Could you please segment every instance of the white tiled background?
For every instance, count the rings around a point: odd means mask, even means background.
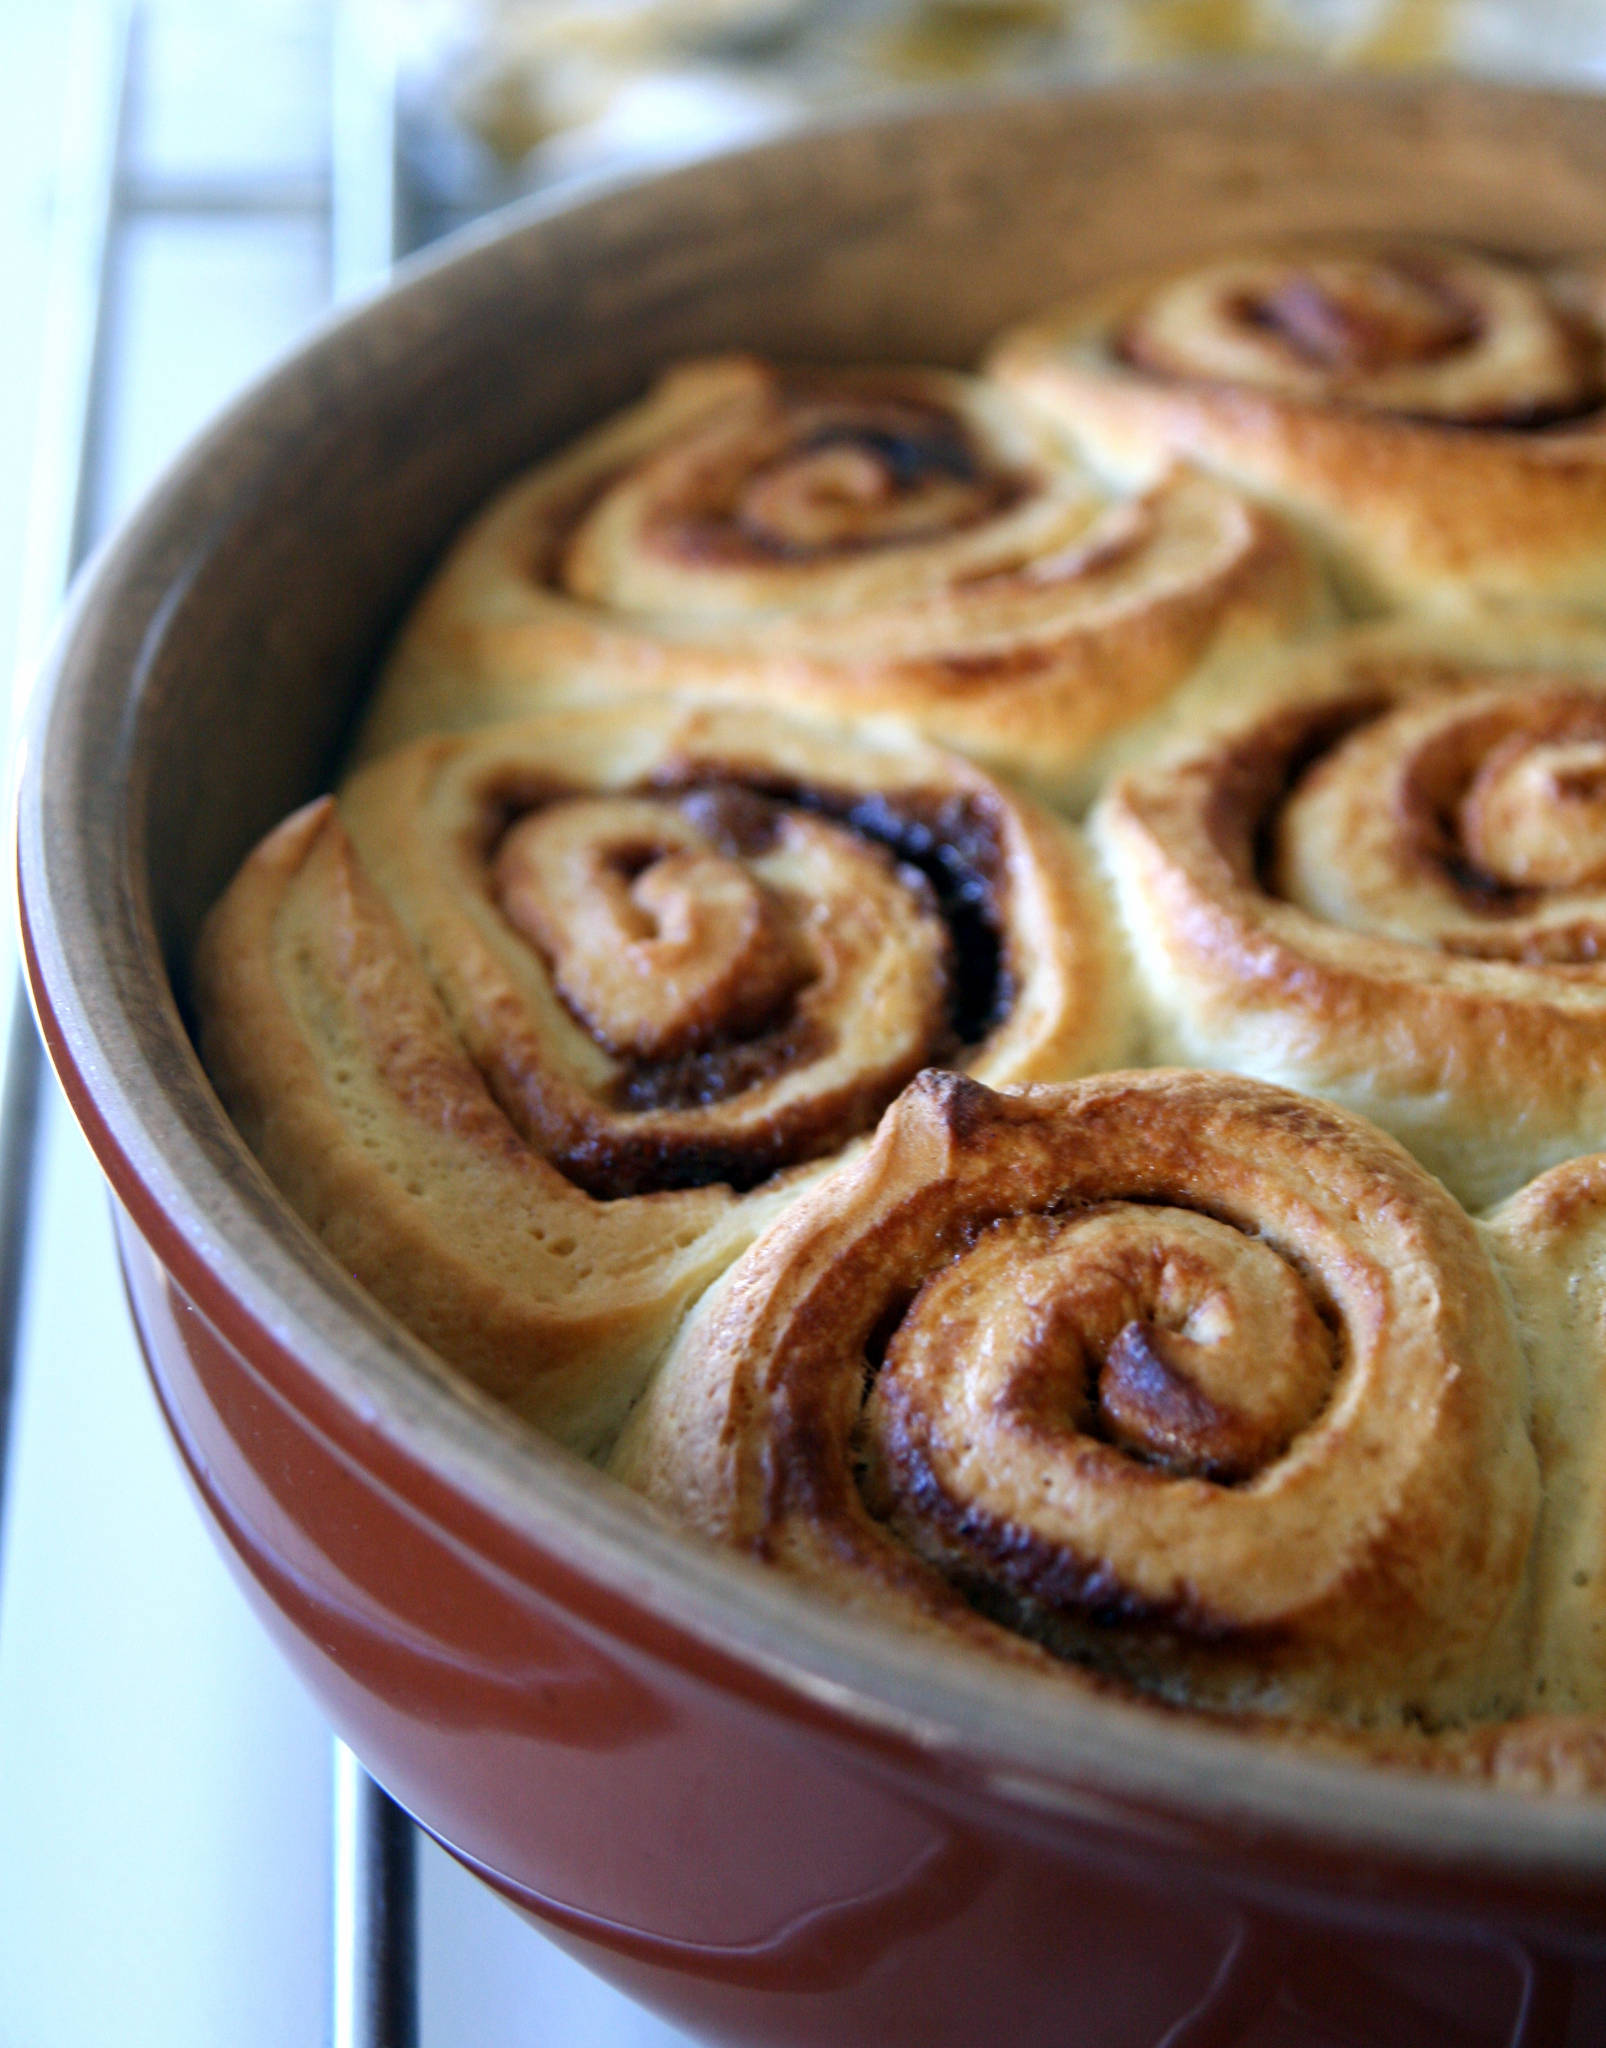
[[[0,2048],[312,2048],[329,2037],[330,1736],[273,1652],[210,1547],[162,1433],[126,1319],[103,1194],[93,1162],[50,1083],[24,1312],[22,1367],[0,1575]],[[114,522],[198,423],[320,315],[329,291],[323,193],[328,169],[330,0],[146,0],[132,51],[119,235],[110,262],[105,421],[90,479],[92,529]],[[42,309],[75,10],[61,0],[0,0],[0,661],[15,645],[23,529],[42,384]],[[576,1968],[431,1845],[422,1845],[420,1877],[423,2048],[672,2048],[679,2038]]]

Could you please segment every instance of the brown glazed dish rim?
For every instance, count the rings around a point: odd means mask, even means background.
[[[184,1292],[241,1350],[311,1374],[340,1425],[425,1471],[473,1504],[476,1538],[491,1565],[535,1551],[621,1638],[893,1762],[910,1756],[1051,1830],[1082,1819],[1177,1846],[1230,1840],[1487,1880],[1545,1880],[1606,1895],[1606,1804],[1545,1799],[1345,1763],[1027,1677],[924,1640],[892,1638],[750,1564],[674,1529],[635,1497],[469,1390],[346,1277],[268,1183],[212,1096],[181,1019],[158,944],[134,751],[153,721],[135,714],[166,616],[226,517],[208,483],[218,472],[271,459],[274,426],[322,365],[386,329],[397,350],[510,240],[572,230],[648,190],[667,205],[732,167],[781,163],[873,131],[909,142],[955,115],[919,107],[833,124],[645,180],[611,180],[469,230],[406,268],[390,291],[331,321],[249,391],[188,450],[81,578],[32,715],[19,791],[19,862],[29,974],[49,1050],[114,1189]],[[1502,103],[1540,121],[1603,103],[1573,94],[1447,82],[1328,81],[1199,85],[1161,81],[1085,89],[1102,104],[1187,107],[1270,91],[1348,99],[1359,113],[1434,93]]]

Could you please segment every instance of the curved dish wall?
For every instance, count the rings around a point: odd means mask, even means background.
[[[602,1970],[711,2039],[765,2043],[1065,2041],[1147,2044],[1360,2040],[1583,2043],[1606,2029],[1606,1815],[1327,1765],[1059,1694],[881,1637],[680,1539],[633,1500],[473,1397],[357,1292],[277,1199],[219,1112],[183,1030],[183,965],[200,916],[258,833],[326,779],[377,651],[455,523],[505,475],[621,400],[675,355],[736,344],[800,357],[970,359],[1003,324],[1102,270],[1287,227],[1429,227],[1541,252],[1606,244],[1606,127],[1594,102],[1465,85],[1143,88],[920,115],[799,139],[515,221],[415,270],[394,293],[336,325],[238,405],[184,460],[89,575],[63,637],[22,796],[21,869],[30,970],[51,1055],[116,1191],[131,1295],[159,1394],[203,1506],[265,1620],[356,1750],[427,1827]]]

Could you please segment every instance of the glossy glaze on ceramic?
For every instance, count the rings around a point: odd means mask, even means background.
[[[130,1290],[159,1394],[202,1503],[268,1624],[358,1751],[424,1824],[601,1968],[712,2039],[784,2043],[1469,2043],[1581,2044],[1606,2038],[1606,1816],[1284,1756],[888,1640],[676,1535],[631,1499],[479,1401],[360,1295],[280,1203],[219,1112],[182,1028],[183,964],[199,918],[251,841],[327,778],[377,650],[458,519],[502,478],[688,351],[744,344],[795,356],[969,358],[998,326],[1098,272],[1281,228],[1411,226],[1542,252],[1606,245],[1606,121],[1596,103],[1466,86],[1344,84],[1201,93],[1164,87],[931,114],[776,145],[483,234],[316,341],[203,440],[94,569],[65,632],[24,789],[20,853],[31,973],[51,1054],[118,1194]]]

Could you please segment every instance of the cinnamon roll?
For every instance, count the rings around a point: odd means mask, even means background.
[[[1383,1731],[1507,1714],[1522,1701],[1527,1561],[1537,1502],[1522,1356],[1496,1274],[1465,1213],[1392,1140],[1349,1113],[1238,1077],[1151,1069],[998,1094],[961,1075],[925,1073],[895,1102],[869,1152],[816,1187],[752,1247],[688,1326],[624,1432],[613,1469],[677,1517],[851,1606],[1047,1671],[1087,1673],[1195,1708]]]
[[[1539,1177],[1492,1213],[1479,1228],[1508,1290],[1529,1366],[1530,1428],[1540,1480],[1540,1501],[1528,1565],[1531,1590],[1519,1706],[1511,1718],[1456,1727],[1373,1732],[1360,1747],[1369,1758],[1491,1783],[1510,1790],[1596,1796],[1606,1791],[1606,1498],[1600,1486],[1606,1435],[1606,1156],[1570,1161]]]
[[[1126,1032],[1120,966],[1071,830],[961,762],[914,742],[846,740],[765,713],[664,708],[549,714],[482,734],[429,739],[389,756],[280,828],[252,855],[206,926],[194,974],[203,1056],[223,1099],[270,1174],[339,1259],[401,1319],[492,1393],[583,1450],[603,1445],[687,1306],[807,1177],[861,1136],[918,1068],[942,1058],[1001,1081],[1074,1073],[1118,1057]]]
[[[467,528],[402,630],[359,744],[368,755],[427,730],[464,728],[544,704],[663,690],[902,723],[1061,799],[1087,798],[1114,747],[1137,738],[1197,676],[1322,614],[1324,599],[1307,559],[1281,524],[1199,473],[1179,471],[1134,496],[1111,496],[1052,423],[978,380],[931,369],[786,370],[736,356],[688,364],[666,375],[646,400],[518,481]]]
[[[1600,1477],[1606,1456],[1606,1156],[1570,1161],[1540,1177],[1492,1213],[1486,1237],[1511,1291],[1531,1364],[1533,1438],[1541,1472],[1543,1506],[1534,1544],[1532,1628],[1525,1717],[1474,1742],[1467,1762],[1501,1782],[1553,1790],[1606,1791],[1606,1496]]]
[[[1343,584],[1361,603],[1461,607],[1474,600],[1560,603],[1606,611],[1606,312],[1596,264],[1555,271],[1439,241],[1355,239],[1288,243],[1113,283],[1003,339],[989,365],[994,376],[1068,425],[1112,473],[1137,483],[1184,455],[1295,517],[1324,551]]]
[[[1473,1207],[1496,1199],[1551,1163],[1606,1146],[1606,649],[1596,635],[1555,632],[1533,654],[1394,629],[1343,636],[1290,670],[1280,696],[1238,726],[1116,783],[1093,825],[1115,883],[1160,1056],[1258,1075],[1343,1101],[1387,1127]]]

